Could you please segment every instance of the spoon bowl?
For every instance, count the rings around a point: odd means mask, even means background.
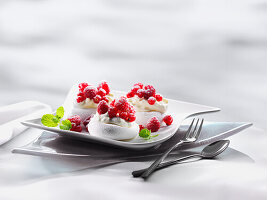
[[[183,157],[170,161],[163,163],[162,163],[155,169],[158,170],[166,167],[180,162],[191,158],[209,159],[214,157],[220,154],[221,153],[229,146],[230,142],[229,140],[220,140],[210,144],[203,149],[200,153],[193,154]],[[142,170],[137,170],[132,172],[132,175],[135,177],[139,177],[148,169],[140,169]]]
[[[221,140],[210,144],[204,148],[201,152],[201,157],[206,158],[212,158],[220,154],[221,153],[229,146],[230,142],[229,140]]]

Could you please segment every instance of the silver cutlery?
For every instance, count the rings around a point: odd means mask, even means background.
[[[206,159],[210,159],[215,157],[223,152],[229,146],[230,142],[229,140],[220,140],[210,144],[203,149],[200,153],[196,153],[173,160],[159,164],[155,170],[155,171],[169,166],[192,158]],[[140,177],[147,169],[148,168],[144,169],[143,169],[135,171],[132,172],[133,177]]]
[[[199,121],[199,119],[197,119],[197,121],[195,125],[194,124],[195,118],[194,118],[187,131],[183,139],[182,138],[179,142],[172,146],[163,153],[158,159],[153,162],[149,168],[147,168],[141,176],[144,179],[149,177],[152,172],[153,174],[153,172],[164,159],[168,156],[170,152],[182,144],[190,143],[195,142],[198,138],[200,134],[204,120],[205,119],[202,119],[199,126],[198,127]]]

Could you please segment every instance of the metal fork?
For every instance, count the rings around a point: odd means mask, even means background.
[[[195,119],[194,117],[184,137],[177,143],[173,146],[166,150],[163,154],[163,155],[153,162],[149,168],[140,176],[145,179],[149,177],[150,175],[158,166],[169,154],[169,153],[180,145],[182,144],[194,142],[197,140],[200,134],[204,120],[205,119],[202,119],[199,126],[198,125],[200,120],[198,118],[196,123],[194,126]],[[192,130],[194,131],[191,131]]]

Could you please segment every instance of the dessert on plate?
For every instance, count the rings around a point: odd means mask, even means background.
[[[118,140],[128,140],[134,138],[138,135],[139,131],[139,125],[135,121],[136,117],[134,107],[128,102],[126,97],[120,97],[119,99],[115,99],[109,104],[105,101],[101,100],[97,107],[97,113],[91,118],[87,128],[90,134],[95,136],[104,137],[111,139]]]
[[[87,117],[96,112],[97,104],[98,106],[99,102],[103,100],[109,103],[111,102],[113,98],[113,94],[110,93],[110,89],[109,86],[106,81],[102,81],[96,88],[92,85],[87,83],[80,83],[78,87],[77,97],[74,101],[73,106],[71,110],[71,114],[69,115],[78,115],[80,116],[82,121],[86,119],[86,117]]]
[[[141,83],[135,83],[132,88],[127,94],[128,101],[135,107],[136,111],[136,121],[139,125],[146,126],[152,117],[156,117],[161,123],[163,120],[166,115],[166,112],[168,108],[168,100],[164,98],[159,94],[157,94],[155,88],[151,85],[145,85]]]

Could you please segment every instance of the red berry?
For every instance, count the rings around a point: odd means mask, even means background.
[[[127,110],[129,104],[126,98],[122,96],[121,98],[120,96],[120,99],[116,101],[115,106],[119,111],[123,111],[122,112]]]
[[[79,87],[79,91],[82,92],[83,92],[85,88],[90,84],[87,83],[80,83],[78,87]]]
[[[85,100],[86,98],[83,92],[79,92],[77,95],[77,100],[76,98],[77,102],[78,103],[79,103]]]
[[[145,90],[141,89],[139,89],[136,94],[137,94],[137,95],[139,98],[143,98],[144,96]]]
[[[71,126],[73,127],[69,130],[77,132],[82,132],[82,128],[81,125],[73,125],[75,126]]]
[[[97,91],[97,95],[101,95],[99,96],[104,97],[106,95],[106,91],[102,88],[101,88]]]
[[[142,125],[139,125],[139,133],[142,129],[146,128]]]
[[[128,113],[126,112],[121,112],[119,115],[119,117],[127,121],[128,121]]]
[[[144,85],[142,84],[144,83],[137,83],[133,85],[135,86],[139,86],[140,89],[142,89]]]
[[[102,96],[102,100],[107,101],[105,102],[109,103],[109,101],[108,97],[104,96],[103,98]]]
[[[87,98],[92,99],[97,95],[97,92],[95,88],[91,86],[87,86],[84,90],[84,93]]]
[[[153,97],[149,97],[148,99],[148,103],[151,105],[154,105],[156,101],[157,100]]]
[[[160,102],[160,100],[161,102],[163,98],[160,94],[156,94],[155,96],[156,100]]]
[[[111,101],[110,106],[113,106],[114,107],[116,102],[115,98],[113,101],[112,99],[112,103]]]
[[[79,115],[75,115],[68,118],[68,119],[70,122],[75,124],[76,125],[80,125],[81,121],[81,119]]]
[[[172,124],[173,120],[173,119],[171,115],[166,115],[163,119],[163,120],[166,124],[168,126]]]
[[[109,118],[112,118],[117,116],[117,109],[114,107],[110,107],[108,111]]]
[[[147,99],[152,96],[154,96],[156,92],[155,88],[151,85],[148,85],[144,87],[145,91],[144,96],[145,99]]]
[[[156,117],[152,117],[148,122],[147,125],[147,129],[151,130],[151,132],[155,132],[159,130],[160,126],[160,122]]]
[[[99,95],[96,95],[93,99],[94,103],[98,104],[101,100],[103,98]]]
[[[152,90],[154,93],[156,91],[154,87],[151,85],[147,85],[143,88],[146,90]]]
[[[132,87],[131,92],[133,92],[135,95],[136,93],[140,88],[141,90],[140,86],[136,85]]]
[[[129,114],[128,119],[129,122],[132,122],[136,120],[136,116],[133,114]]]
[[[133,96],[135,95],[133,91],[129,91],[131,92],[128,92],[126,96],[127,96],[127,98],[135,97]]]
[[[103,81],[98,85],[97,89],[99,90],[101,88],[105,90],[106,94],[106,95],[110,93],[110,89],[106,81]]]
[[[133,106],[131,105],[129,105],[129,109],[128,107],[130,113],[135,114],[136,112]]]
[[[92,115],[91,115],[88,117],[83,121],[83,125],[86,127],[89,123],[91,119],[94,115],[93,113]]]
[[[97,112],[101,115],[102,114],[106,114],[104,113],[108,112],[109,108],[109,106],[107,102],[103,100],[101,101],[100,101],[97,108]]]

